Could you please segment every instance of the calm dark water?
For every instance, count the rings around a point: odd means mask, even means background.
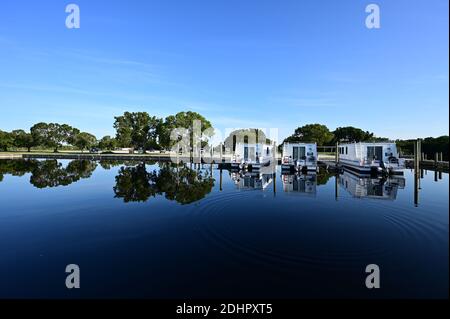
[[[346,172],[338,176],[322,172],[316,176],[282,175],[280,171],[259,176],[244,176],[214,167],[177,167],[166,164],[74,161],[40,161],[0,160],[0,298],[145,297],[153,298],[236,297],[278,297],[301,298],[333,297],[380,298],[448,298],[449,174],[424,171],[415,204],[413,173],[408,170],[403,177],[384,180],[358,177]],[[65,286],[65,266],[74,263],[81,268],[81,289],[68,290]],[[365,287],[365,266],[376,263],[381,269],[381,289],[370,290]]]

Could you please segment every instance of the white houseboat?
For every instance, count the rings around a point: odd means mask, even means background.
[[[284,143],[283,148],[281,166],[282,170],[307,171],[317,171],[317,147],[316,143]]]
[[[339,163],[348,169],[356,172],[362,174],[386,173],[393,174],[403,174],[403,170],[405,167],[404,159],[400,159],[395,143],[386,142],[380,143],[364,143],[341,144],[338,147],[338,151]]]
[[[256,171],[261,169],[262,167],[269,166],[273,158],[273,146],[269,144],[261,143],[250,144],[246,143],[238,143],[236,145],[235,152],[231,159],[231,169],[247,169]]]

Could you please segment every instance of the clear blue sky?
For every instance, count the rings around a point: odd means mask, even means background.
[[[35,122],[64,122],[100,136],[114,133],[113,118],[126,110],[147,112],[160,117],[184,110],[197,111],[210,119],[217,128],[250,127],[279,128],[281,139],[291,133],[296,127],[309,123],[324,123],[332,130],[338,126],[352,125],[375,132],[377,136],[400,138],[437,136],[449,133],[449,67],[448,0],[392,1],[376,1],[381,10],[381,29],[371,31],[365,27],[365,8],[371,1],[302,0],[278,1],[251,0],[128,1],[73,0],[81,9],[81,29],[70,30],[65,27],[67,1],[51,0],[43,1],[2,0],[0,7],[0,130],[27,129]]]

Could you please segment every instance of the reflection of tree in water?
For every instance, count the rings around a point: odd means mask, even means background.
[[[108,160],[100,160],[99,163],[102,168],[106,170],[109,170],[114,167],[119,166],[135,166],[139,164],[141,164],[141,162],[129,160],[112,160],[106,159]],[[152,165],[153,165],[157,162],[155,161],[146,161],[145,164]]]
[[[323,185],[327,184],[328,180],[333,176],[334,176],[334,173],[330,172],[329,172],[326,170],[320,169],[317,175],[317,185]]]
[[[56,160],[48,160],[39,162],[37,164],[32,171],[32,175],[29,182],[36,187],[39,188],[66,186],[83,178],[89,178],[97,166],[96,162],[85,160],[72,160],[64,169],[63,165]]]
[[[168,163],[162,164],[159,170],[155,170],[151,172],[147,172],[145,165],[146,164],[142,163],[133,167],[122,167],[116,177],[116,186],[114,187],[115,197],[123,198],[124,202],[137,201],[146,201],[149,197],[164,194],[167,199],[176,201],[182,204],[188,204],[199,200],[206,196],[211,191],[214,184],[214,180],[208,172],[196,171],[184,166],[175,166]]]
[[[150,196],[154,196],[157,193],[155,185],[153,183],[153,173],[148,173],[144,163],[141,163],[136,166],[128,167],[121,167],[115,179],[117,184],[113,188],[116,198],[123,198],[124,202],[135,202],[146,201]]]
[[[96,162],[85,160],[72,160],[65,168],[61,163],[56,160],[48,160],[40,161],[31,159],[27,160],[13,160],[0,161],[0,181],[2,180],[4,174],[10,174],[14,176],[22,176],[27,173],[31,173],[30,182],[33,185],[38,188],[65,186],[84,178],[89,178],[97,166]]]
[[[2,181],[5,174],[8,174],[14,176],[22,176],[27,173],[31,172],[35,166],[36,166],[38,161],[36,160],[31,160],[16,159],[12,160],[1,160],[0,163],[0,181]]]
[[[170,200],[174,200],[182,204],[188,204],[199,200],[205,197],[209,193],[210,193],[214,184],[214,180],[208,172],[196,171],[184,166],[174,168],[167,165],[160,169],[156,180],[156,184],[160,193],[165,193],[165,197]]]

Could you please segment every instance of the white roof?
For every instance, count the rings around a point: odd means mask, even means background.
[[[314,145],[317,143],[315,142],[285,142],[284,145]]]
[[[379,146],[392,145],[396,145],[396,143],[394,142],[355,142],[353,143],[344,143],[337,145],[340,146],[345,146],[359,144],[359,145],[374,146]]]

